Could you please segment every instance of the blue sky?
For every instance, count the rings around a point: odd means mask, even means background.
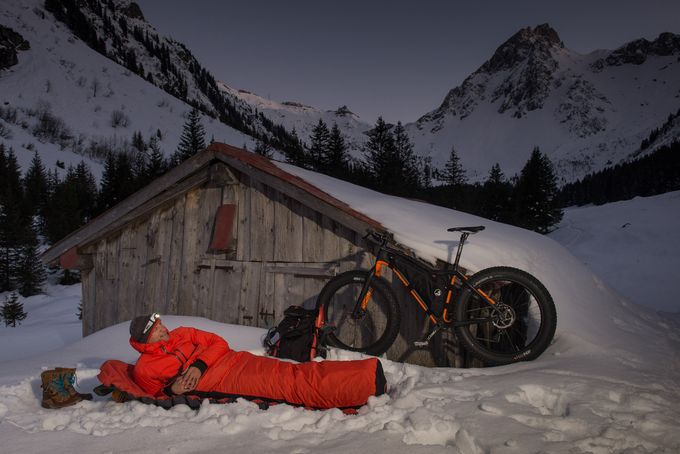
[[[373,123],[380,114],[388,121],[411,122],[438,106],[448,91],[458,85],[492,55],[495,49],[520,28],[548,22],[558,33],[567,47],[581,53],[602,49],[613,49],[636,38],[654,39],[662,31],[680,32],[680,0],[622,1],[600,0],[559,2],[555,1],[389,1],[323,1],[299,0],[281,1],[137,0],[147,18],[162,34],[171,36],[187,45],[216,78],[234,87],[248,90],[277,101],[296,101],[322,109],[334,109],[345,104],[365,121]]]

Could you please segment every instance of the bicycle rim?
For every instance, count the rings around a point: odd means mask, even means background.
[[[355,317],[353,312],[364,283],[364,279],[343,283],[325,304],[326,316],[326,323],[335,328],[330,336],[331,344],[343,349],[376,354],[376,350],[383,350],[381,344],[385,342],[388,329],[387,297],[380,288],[373,286],[371,290],[371,298],[363,315]]]
[[[496,306],[489,305],[484,298],[473,293],[465,304],[462,320],[480,319],[485,321],[459,328],[468,332],[469,337],[478,349],[486,356],[501,358],[516,361],[532,354],[532,348],[541,338],[546,323],[544,311],[537,295],[521,283],[507,278],[494,278],[487,281],[476,287],[497,302]]]

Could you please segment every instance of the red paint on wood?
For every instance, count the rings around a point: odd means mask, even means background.
[[[79,259],[76,246],[68,250],[59,257],[59,266],[64,269],[68,269],[70,270],[75,269],[79,269],[78,265]]]
[[[231,237],[236,209],[236,205],[232,204],[226,204],[219,207],[215,219],[212,239],[210,247],[211,250],[224,251],[228,250],[231,239]]]

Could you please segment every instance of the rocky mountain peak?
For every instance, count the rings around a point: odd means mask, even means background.
[[[129,17],[134,19],[138,19],[142,21],[146,21],[138,4],[134,2],[130,2],[127,6],[122,9],[123,14]]]
[[[489,73],[492,73],[511,68],[534,54],[540,54],[548,56],[550,50],[554,47],[561,48],[565,47],[556,31],[547,23],[536,26],[533,28],[529,27],[523,28],[518,31],[497,49],[491,59],[486,62],[479,70]]]
[[[667,56],[680,54],[680,35],[675,34],[668,32],[663,32],[655,40],[651,41],[643,38],[632,41],[613,51],[605,58],[595,61],[591,68],[596,71],[600,71],[606,66],[619,66],[627,64],[639,65],[644,63],[649,56]]]

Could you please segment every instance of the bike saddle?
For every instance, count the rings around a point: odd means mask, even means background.
[[[473,226],[469,227],[456,227],[448,228],[447,231],[449,232],[453,232],[457,231],[462,232],[473,234],[483,230],[485,229],[485,226]]]

